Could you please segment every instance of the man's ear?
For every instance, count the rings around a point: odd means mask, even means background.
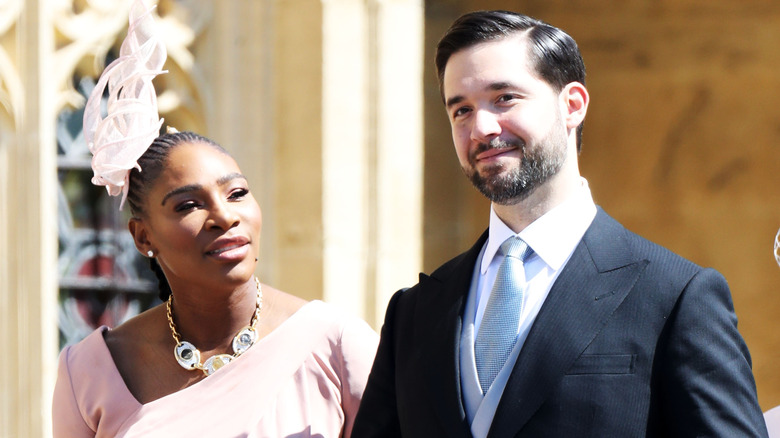
[[[149,235],[146,223],[141,219],[133,217],[129,220],[128,225],[129,232],[133,237],[136,248],[142,255],[147,256],[150,250],[156,253],[156,251],[149,239]]]
[[[575,129],[583,122],[586,114],[589,101],[589,95],[587,90],[584,85],[578,82],[571,82],[565,86],[561,92],[562,100],[562,105],[564,105],[564,120],[568,129]]]

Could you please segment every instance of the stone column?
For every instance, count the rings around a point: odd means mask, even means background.
[[[423,2],[406,0],[371,1],[371,17],[373,25],[374,51],[371,56],[373,66],[371,111],[373,133],[371,166],[373,176],[373,189],[369,199],[372,225],[371,244],[374,249],[370,268],[376,268],[369,285],[370,299],[365,316],[379,326],[383,320],[387,302],[397,289],[414,285],[422,268],[423,235],[423,106]]]
[[[274,159],[274,139],[273,76],[272,51],[274,44],[273,1],[222,1],[212,7],[209,29],[200,46],[195,48],[197,63],[204,76],[205,119],[207,135],[225,147],[233,156],[248,179],[254,196],[260,205],[263,213],[263,226],[261,234],[261,251],[258,274],[261,281],[275,284],[277,251],[272,237],[275,229],[275,175],[277,171]]]
[[[279,287],[308,299],[322,299],[339,305],[377,324],[383,316],[387,298],[391,292],[414,281],[421,264],[421,191],[422,137],[421,118],[422,6],[421,1],[309,0],[287,0],[274,3],[275,42],[273,59],[275,199],[272,213],[276,227],[272,236],[277,253],[275,271]]]
[[[7,3],[3,8],[10,8],[17,20],[4,29],[0,28],[0,90],[3,94],[5,111],[0,132],[0,203],[2,207],[0,226],[2,242],[0,269],[0,335],[4,358],[0,381],[2,396],[0,400],[0,436],[19,436],[30,437],[51,435],[50,406],[56,365],[57,337],[56,303],[57,299],[56,161],[54,102],[53,84],[45,75],[52,69],[53,37],[45,0],[27,0]]]

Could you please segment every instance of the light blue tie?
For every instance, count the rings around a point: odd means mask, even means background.
[[[505,256],[499,267],[491,293],[479,330],[475,343],[475,357],[478,376],[483,393],[486,393],[496,376],[500,371],[514,346],[516,340],[519,317],[522,311],[524,289],[526,284],[523,261],[534,252],[522,239],[514,236],[508,239],[500,246],[500,250]]]

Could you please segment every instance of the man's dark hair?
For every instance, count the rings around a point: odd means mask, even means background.
[[[508,11],[495,10],[493,11],[478,11],[465,14],[454,22],[438,43],[435,57],[435,61],[440,90],[443,98],[443,80],[447,62],[454,53],[483,42],[496,41],[520,32],[525,32],[529,42],[529,58],[537,74],[558,93],[568,84],[575,81],[584,84],[586,73],[583,59],[574,39],[562,30],[534,18]],[[577,149],[581,150],[582,123],[577,129]]]

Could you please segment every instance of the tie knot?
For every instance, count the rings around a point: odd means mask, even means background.
[[[524,261],[533,251],[522,239],[516,236],[512,236],[502,243],[500,247],[501,252],[507,257],[513,257]]]

